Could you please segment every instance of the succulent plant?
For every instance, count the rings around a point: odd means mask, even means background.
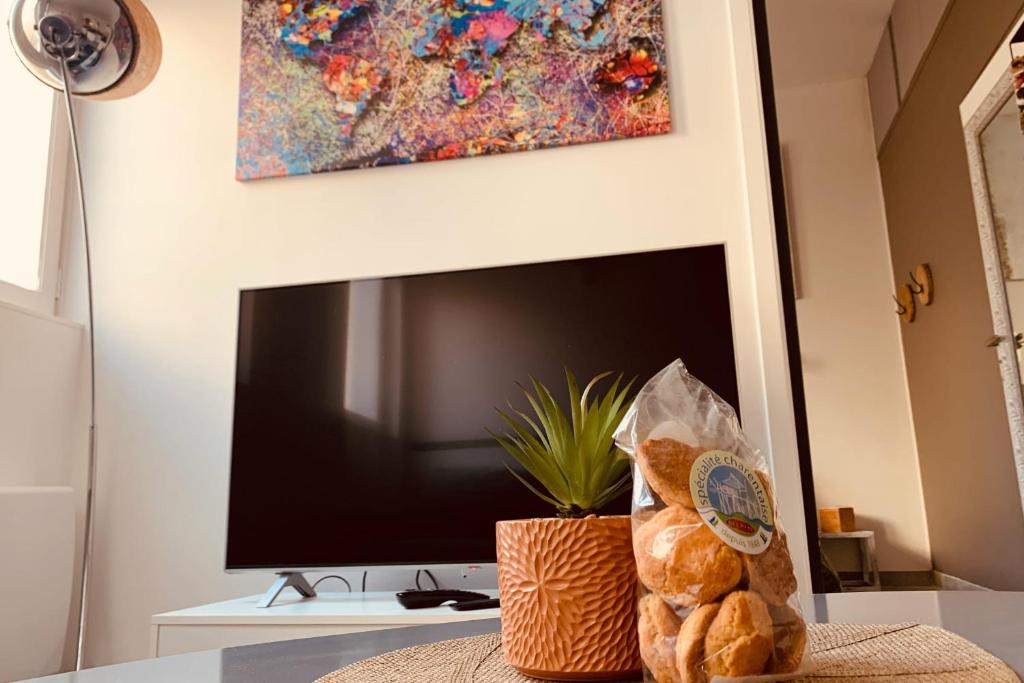
[[[491,433],[498,443],[522,465],[537,483],[532,482],[508,465],[508,470],[532,492],[555,507],[559,517],[580,518],[594,514],[630,488],[631,477],[628,457],[614,444],[613,435],[632,402],[628,397],[633,380],[623,385],[621,373],[603,395],[590,396],[599,382],[614,373],[602,373],[591,380],[581,394],[576,378],[567,367],[565,371],[568,386],[571,415],[567,415],[544,385],[531,377],[533,392],[519,384],[533,411],[533,417],[508,405],[508,411],[496,410],[511,430],[503,435]]]

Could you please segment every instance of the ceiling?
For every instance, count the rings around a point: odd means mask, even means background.
[[[863,77],[867,76],[895,0],[767,0],[767,7],[774,79],[776,87],[788,87]]]

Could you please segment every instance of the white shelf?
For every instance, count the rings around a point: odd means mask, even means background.
[[[874,532],[867,530],[856,530],[858,531],[840,532],[820,532],[818,536],[822,539],[851,539],[874,538]]]
[[[500,610],[455,611],[448,607],[407,610],[398,603],[393,592],[341,593],[319,593],[316,598],[304,599],[289,589],[268,609],[255,606],[261,596],[256,595],[153,615],[151,619],[151,656],[164,656],[201,650],[312,637],[412,626],[499,618]],[[497,597],[497,590],[479,590],[492,597]]]
[[[408,610],[400,605],[392,592],[344,593],[318,593],[317,598],[303,599],[291,590],[292,595],[282,594],[270,608],[255,607],[261,596],[257,595],[154,615],[151,624],[206,624],[293,624],[297,623],[320,624],[380,624],[413,625],[473,620],[499,617],[499,610],[455,611],[448,607]],[[481,590],[477,591],[497,598],[497,590]]]

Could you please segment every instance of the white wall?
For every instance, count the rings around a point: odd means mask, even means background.
[[[164,35],[163,70],[149,90],[126,102],[83,105],[85,159],[95,237],[101,451],[95,592],[92,596],[88,662],[98,664],[145,656],[151,613],[263,590],[270,578],[264,575],[227,576],[222,572],[232,404],[237,296],[242,287],[453,269],[722,242],[727,245],[743,415],[752,437],[775,456],[774,467],[791,538],[797,552],[805,545],[793,426],[749,1],[665,0],[675,132],[670,136],[504,156],[241,184],[233,180],[241,3],[198,0],[153,0],[148,3]],[[268,504],[285,504],[296,492],[268,492]],[[412,579],[405,574],[391,580],[400,588]]]
[[[797,249],[801,296],[797,306],[817,506],[854,506],[860,527],[876,531],[881,570],[898,571],[932,569],[898,322],[891,300],[893,290],[884,210],[874,149],[867,81],[859,79],[779,90],[776,95],[786,170],[791,228]]]

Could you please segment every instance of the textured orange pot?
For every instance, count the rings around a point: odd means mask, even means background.
[[[641,673],[636,624],[636,573],[632,546],[630,518],[617,516],[580,519],[539,519],[499,522],[496,529],[498,573],[501,604],[503,649],[507,663],[528,676],[559,681],[602,680],[621,680]]]

